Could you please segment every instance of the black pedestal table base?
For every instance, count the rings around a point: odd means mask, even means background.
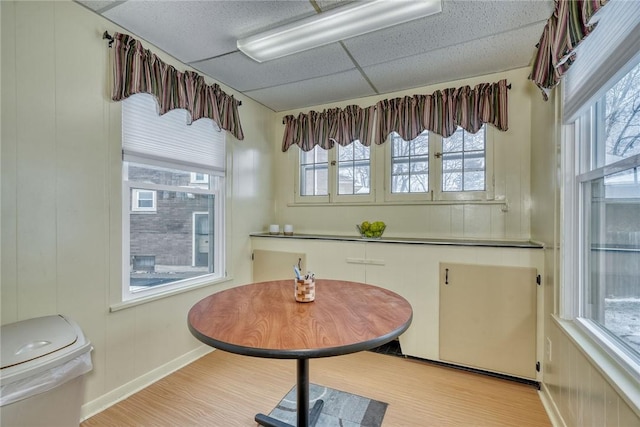
[[[314,427],[319,417],[324,404],[323,400],[317,400],[310,412],[309,409],[309,376],[308,359],[298,359],[297,362],[297,427]],[[259,424],[266,427],[296,427],[289,424],[263,414],[256,414],[255,421]]]

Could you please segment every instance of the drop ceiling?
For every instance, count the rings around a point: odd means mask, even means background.
[[[523,67],[529,65],[546,21],[553,11],[553,0],[442,0],[442,13],[264,63],[255,62],[236,49],[237,39],[343,5],[349,2],[329,0],[246,1],[226,0],[177,1],[113,0],[76,0],[81,4],[120,26],[133,35],[149,42],[191,67],[275,111],[302,110],[310,106],[393,92]]]

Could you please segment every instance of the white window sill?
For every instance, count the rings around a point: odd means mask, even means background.
[[[179,288],[169,289],[163,292],[159,292],[154,294],[112,304],[109,309],[110,312],[115,312],[165,298],[191,291],[197,289],[230,281],[233,280],[234,277],[228,276],[226,277],[203,283],[199,283],[184,287]]]
[[[611,386],[639,417],[640,415],[640,389],[638,386],[638,381],[633,374],[626,369],[613,357],[609,354],[591,337],[579,326],[573,321],[561,319],[553,314],[552,318],[558,326],[569,338],[589,361],[593,364],[594,368],[600,373]]]
[[[413,205],[460,205],[465,204],[472,205],[504,205],[503,211],[508,211],[508,203],[504,200],[421,200],[388,200],[390,201],[378,202],[349,202],[345,201],[335,202],[289,202],[286,206],[291,207],[329,206],[334,206],[338,205],[343,206],[390,206]]]

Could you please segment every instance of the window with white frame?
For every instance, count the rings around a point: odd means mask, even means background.
[[[160,117],[157,113],[157,103],[151,95],[139,94],[125,99],[122,105],[123,154],[123,275],[123,301],[131,300],[210,282],[225,276],[224,207],[225,149],[225,133],[217,129],[210,119],[201,119],[187,126],[187,111],[174,109]],[[136,215],[152,209],[155,215]]]
[[[193,184],[207,184],[209,179],[207,174],[203,173],[191,172],[190,175],[190,182]]]
[[[576,317],[608,347],[640,369],[640,108],[640,60],[630,71],[613,83],[607,91],[576,120],[575,151],[578,164],[574,178],[577,190],[575,201],[579,218],[577,234],[578,241],[573,241],[579,262],[578,303]]]
[[[298,189],[296,198],[297,202],[329,202],[352,201],[365,201],[371,199],[372,167],[370,147],[364,146],[357,140],[346,146],[338,145],[331,149],[325,150],[318,146],[307,152],[300,150],[299,159],[299,172],[296,177]]]
[[[640,48],[640,2],[609,2],[599,13],[598,28],[578,46],[576,60],[565,76],[563,96],[564,123],[563,158],[563,264],[561,317],[575,321],[590,338],[605,351],[627,372],[631,372],[640,380],[640,247]]]
[[[416,193],[429,193],[429,131],[424,131],[417,137],[411,141],[407,141],[401,138],[397,133],[393,133],[390,138],[391,186],[391,193],[395,194]]]
[[[389,137],[386,152],[388,167],[384,167],[387,184],[385,199],[391,201],[414,200],[491,200],[493,196],[491,144],[486,125],[473,135],[460,127],[448,138],[425,131],[409,142],[394,132]],[[308,152],[300,151],[298,163],[296,202],[370,202],[375,200],[374,181],[375,172],[371,147],[363,146],[358,140],[346,146],[337,146],[327,151],[317,146]]]
[[[326,150],[316,145],[311,151],[300,151],[299,192],[301,196],[328,196],[329,192],[329,181],[328,177],[329,161],[329,150]]]
[[[442,169],[441,192],[456,192],[485,191],[486,187],[486,130],[484,125],[477,133],[473,134],[459,127],[454,134],[447,138],[443,138],[442,145]]]
[[[492,178],[490,147],[485,124],[477,133],[473,134],[459,127],[454,134],[447,138],[425,131],[411,141],[404,140],[396,133],[392,133],[389,138],[389,165],[387,177],[390,186],[386,196],[388,200],[488,200],[492,198]]]
[[[132,189],[131,192],[132,197],[131,204],[131,208],[132,212],[156,212],[156,192],[151,190],[136,189]]]
[[[371,185],[371,176],[370,147],[362,145],[358,140],[344,147],[338,144],[338,178],[337,195],[346,195],[369,194]]]

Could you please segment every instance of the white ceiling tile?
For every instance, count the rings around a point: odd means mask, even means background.
[[[442,13],[344,41],[344,43],[358,64],[363,67],[388,61],[420,54],[444,47],[479,39],[489,35],[508,31],[535,23],[547,20],[551,13],[547,2],[531,0],[512,1],[494,0],[466,1],[444,1]],[[541,32],[531,42],[533,46],[537,42]]]
[[[84,5],[92,10],[99,12],[103,11],[106,7],[112,7],[121,2],[117,0],[75,0],[79,3]]]
[[[379,92],[385,93],[482,75],[527,66],[532,58],[535,49],[526,41],[540,32],[542,28],[528,27],[477,40],[450,48],[442,49],[409,58],[397,60],[364,68],[365,72]]]
[[[375,93],[358,71],[354,70],[280,86],[257,90],[244,92],[244,94],[276,111],[284,111],[292,109],[302,109],[310,106],[336,102],[347,99],[352,99],[367,96],[374,95]]]
[[[318,77],[329,74],[333,74],[356,68],[344,50],[339,44],[332,44],[321,48],[262,63],[258,63],[239,52],[219,57],[191,65],[195,68],[211,76],[216,76],[216,79],[229,86],[241,91],[254,90]]]
[[[159,47],[183,62],[191,62],[229,53],[237,50],[236,43],[238,39],[294,18],[316,13],[308,1],[289,1],[285,2],[271,1],[127,1],[105,12],[104,16],[128,30]]]

